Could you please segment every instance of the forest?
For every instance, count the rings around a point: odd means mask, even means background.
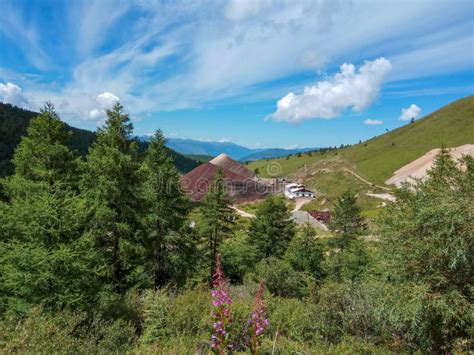
[[[301,227],[294,224],[284,199],[271,195],[257,207],[255,219],[245,220],[234,213],[222,174],[218,173],[203,203],[192,203],[181,189],[180,176],[162,132],[158,130],[144,149],[133,135],[133,126],[124,108],[118,102],[107,114],[107,119],[86,153],[71,146],[71,132],[49,103],[31,120],[13,152],[11,175],[0,179],[0,353],[148,353],[181,354],[189,353],[314,354],[469,353],[473,348],[474,159],[466,156],[457,164],[443,149],[426,179],[396,190],[396,202],[390,202],[374,222],[370,235],[353,191],[346,191],[337,200],[331,213],[330,227],[333,236],[323,238],[309,225]]]
[[[22,136],[26,133],[30,120],[37,116],[38,113],[11,105],[6,103],[0,102],[0,177],[4,177],[12,174],[15,169],[11,161],[14,152]],[[65,124],[66,130],[70,132],[70,137],[67,142],[68,147],[72,150],[78,152],[81,156],[85,156],[88,152],[89,148],[96,139],[96,134],[91,131],[70,126]],[[175,165],[179,172],[184,173],[189,171],[199,165],[199,161],[187,157],[175,151],[169,149],[169,154],[173,160]],[[144,141],[138,141],[138,149],[141,156],[147,150],[148,143]]]

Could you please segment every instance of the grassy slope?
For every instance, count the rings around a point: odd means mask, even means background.
[[[412,124],[408,124],[398,129],[368,141],[362,144],[343,150],[343,156],[355,163],[361,175],[376,183],[383,183],[396,170],[421,156],[431,149],[438,148],[444,145],[448,147],[454,147],[469,143],[474,143],[474,95],[452,103],[417,121]]]
[[[311,166],[336,157],[342,159],[341,164],[355,171],[373,183],[381,184],[392,175],[394,171],[424,154],[428,151],[443,146],[452,147],[474,142],[474,95],[454,102],[411,124],[406,125],[393,131],[354,146],[325,154],[314,153],[310,156],[304,153],[301,157],[293,156],[288,159],[284,158],[252,162],[248,167],[252,169],[258,168],[262,177],[278,176],[288,176]],[[276,162],[280,167],[277,174],[269,174]]]

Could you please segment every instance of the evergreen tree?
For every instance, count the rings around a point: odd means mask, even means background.
[[[122,105],[118,102],[111,110],[107,110],[107,120],[104,127],[99,129],[97,133],[97,140],[89,151],[81,184],[82,191],[87,201],[89,218],[88,231],[94,240],[96,249],[100,256],[99,268],[104,279],[116,293],[123,293],[127,287],[134,283],[134,273],[142,255],[143,249],[138,237],[140,229],[141,213],[143,209],[143,204],[140,198],[140,182],[137,142],[132,136],[133,127],[128,115],[124,113]]]
[[[223,172],[221,168],[219,168],[214,176],[214,180],[205,198],[202,209],[205,226],[205,233],[208,239],[209,253],[209,260],[211,268],[211,280],[214,273],[214,266],[219,246],[225,238],[233,234],[232,228],[235,220],[235,215],[234,211],[231,207],[232,201],[228,194]]]
[[[324,259],[323,252],[323,248],[320,242],[316,238],[314,228],[308,223],[303,226],[300,232],[292,239],[285,254],[285,258],[296,271],[304,271],[316,279],[321,279],[323,275],[322,263]]]
[[[65,125],[60,119],[51,103],[47,102],[41,110],[39,115],[33,119],[28,127],[26,135],[21,138],[20,144],[15,151],[13,162],[16,175],[32,181],[44,182],[51,185],[59,180],[67,182],[71,180],[76,172],[74,165],[73,155],[68,146],[71,133],[67,130]]]
[[[272,256],[279,257],[283,255],[295,234],[295,227],[294,223],[291,219],[291,215],[286,206],[284,199],[269,195],[258,207],[256,213],[256,217],[252,219],[249,231],[249,242],[255,245],[258,254],[261,258]]]
[[[4,182],[4,192],[8,203],[1,205],[0,218],[0,287],[2,291],[2,307],[12,311],[23,312],[33,305],[41,303],[49,308],[76,307],[83,307],[90,303],[93,298],[95,281],[89,267],[88,254],[84,253],[85,242],[83,238],[84,208],[83,203],[75,188],[76,172],[73,155],[66,146],[68,135],[65,126],[60,120],[51,104],[47,104],[38,117],[32,120],[14,155],[15,174]]]
[[[473,239],[474,231],[473,206],[474,196],[474,161],[472,157],[464,157],[461,162],[465,169],[460,170],[444,148],[437,157],[433,167],[428,173],[427,181],[417,181],[416,185],[403,187],[397,194],[397,200],[387,208],[379,222],[385,270],[389,279],[394,282],[411,284],[414,291],[421,286],[428,289],[421,300],[423,307],[423,316],[418,321],[419,346],[427,353],[451,352],[456,338],[468,338],[472,331],[472,285],[474,245]]]
[[[165,139],[162,132],[158,130],[150,141],[142,167],[144,182],[143,192],[147,205],[147,212],[145,217],[146,259],[151,266],[155,288],[160,288],[173,279],[182,278],[192,270],[195,263],[194,261],[195,245],[193,235],[188,226],[189,201],[182,191],[177,170],[174,166],[173,161],[165,144]]]
[[[346,246],[351,239],[362,234],[366,229],[366,224],[364,219],[361,214],[361,210],[357,203],[357,198],[354,192],[350,190],[347,190],[337,199],[331,216],[330,227],[332,231],[337,231],[337,238],[336,240],[338,245],[342,250]]]

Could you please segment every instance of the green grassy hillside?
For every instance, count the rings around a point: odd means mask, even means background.
[[[413,123],[409,123],[402,127],[351,147],[325,153],[304,154],[300,157],[294,156],[287,159],[285,158],[253,162],[248,166],[252,169],[258,168],[261,176],[267,177],[274,176],[273,172],[277,171],[276,176],[289,176],[293,174],[303,175],[307,172],[312,172],[314,165],[330,159],[338,158],[340,165],[356,172],[371,182],[382,185],[392,174],[396,170],[419,157],[434,148],[438,148],[442,146],[453,147],[474,142],[474,96],[469,96],[452,103]]]

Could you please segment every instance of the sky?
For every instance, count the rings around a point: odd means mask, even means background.
[[[68,1],[0,0],[0,101],[37,111],[47,100],[52,102],[63,120],[74,126],[94,130],[105,123],[105,111],[119,100],[130,115],[137,135],[149,135],[159,128],[169,137],[216,141],[229,141],[253,148],[276,147],[288,148],[319,147],[355,143],[408,123],[412,119],[418,119],[455,100],[474,93],[474,1],[448,0],[363,1],[311,0],[147,1],[72,0]]]

